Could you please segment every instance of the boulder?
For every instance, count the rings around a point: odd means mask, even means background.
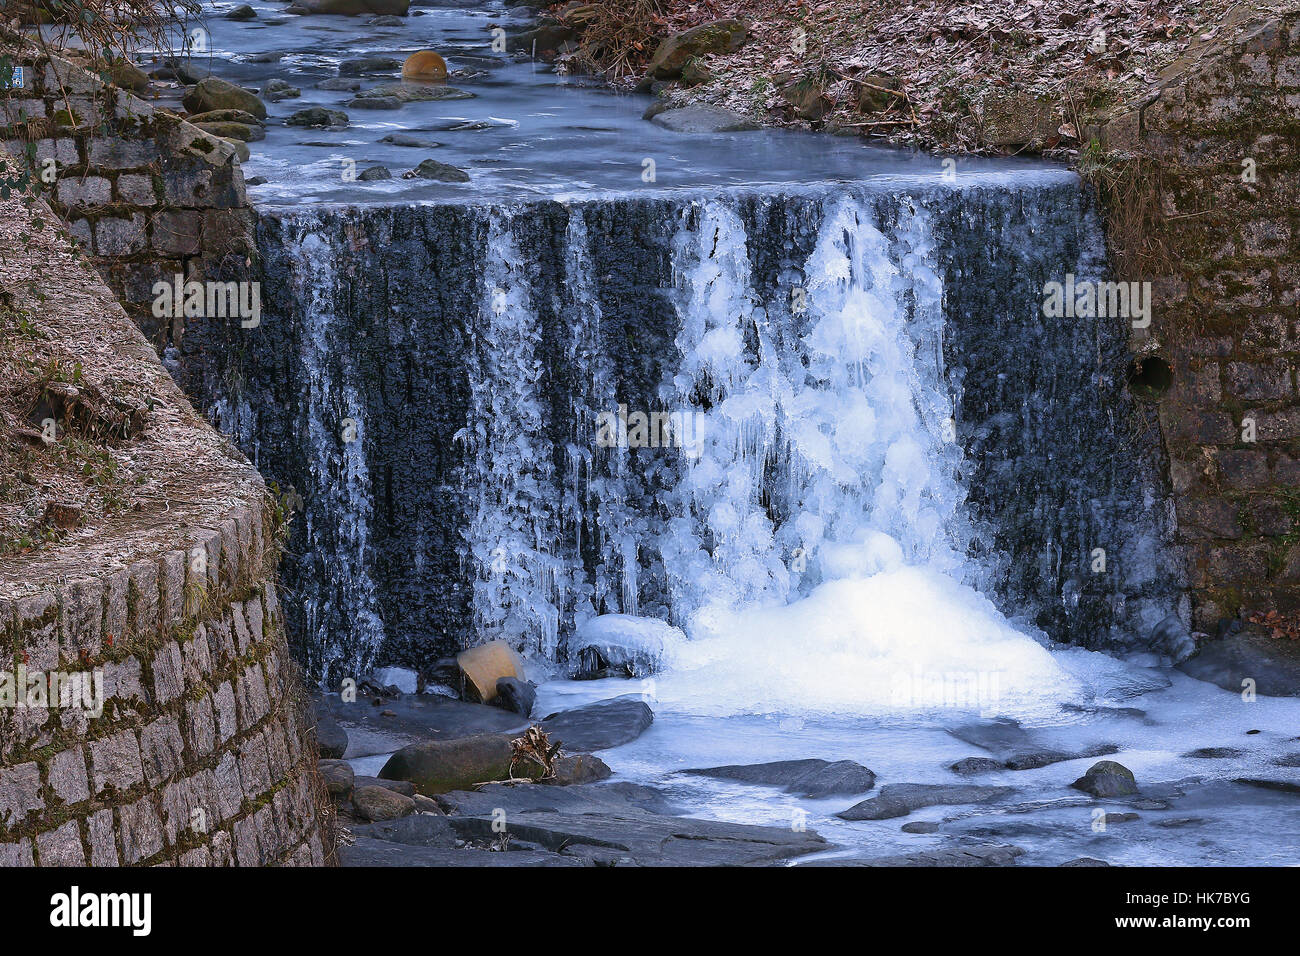
[[[368,821],[385,821],[397,819],[414,813],[415,807],[414,802],[411,798],[382,787],[374,786],[366,786],[355,789],[352,796],[352,802],[358,816]]]
[[[555,776],[539,781],[545,784],[565,786],[595,782],[609,778],[613,772],[601,759],[590,754],[563,755],[554,761]]]
[[[1088,793],[1096,797],[1108,798],[1136,794],[1137,786],[1132,772],[1117,762],[1104,760],[1098,762],[1088,769],[1087,773],[1072,783],[1071,787]]]
[[[361,86],[360,79],[341,77],[334,77],[322,80],[315,84],[317,89],[329,91],[340,91],[355,92],[359,90]]]
[[[279,102],[285,99],[301,97],[301,90],[281,79],[270,79],[261,91],[262,98],[269,102]]]
[[[839,795],[852,795],[869,791],[875,786],[875,775],[871,770],[853,761],[846,760],[831,762],[820,759],[803,759],[747,765],[731,765],[698,769],[687,769],[684,773],[738,781],[767,786],[779,787],[788,793],[813,799]]]
[[[834,78],[825,72],[817,71],[787,83],[780,87],[781,96],[793,109],[799,118],[811,121],[821,120],[834,106],[825,91]]]
[[[333,717],[326,714],[318,713],[317,726],[317,738],[321,757],[338,759],[343,757],[348,745],[348,735]]]
[[[1039,144],[1055,136],[1063,120],[1057,113],[1056,104],[1026,92],[1010,90],[993,90],[986,95],[979,111],[981,139],[985,145],[1003,147]]]
[[[403,79],[411,80],[440,81],[446,80],[448,76],[447,64],[442,56],[431,50],[422,50],[410,55],[401,65],[401,74]]]
[[[547,716],[540,724],[552,742],[561,742],[564,752],[588,752],[612,748],[629,742],[640,736],[653,722],[653,710],[638,697],[625,696],[586,705]]]
[[[286,125],[309,128],[339,128],[348,126],[349,119],[346,113],[317,106],[313,106],[297,111],[286,120]]]
[[[748,23],[739,19],[723,19],[700,25],[669,37],[660,44],[647,67],[647,75],[660,80],[677,79],[688,61],[703,54],[733,52],[743,44],[748,32]]]
[[[536,700],[536,684],[513,677],[504,677],[497,680],[497,693],[492,702],[493,705],[518,714],[525,718],[529,717]]]
[[[352,793],[355,783],[355,776],[351,767],[346,761],[335,759],[324,759],[319,762],[320,774],[325,783],[327,792],[336,799],[347,799]]]
[[[240,4],[224,15],[224,19],[239,21],[244,21],[256,19],[257,15],[256,11],[248,4]]]
[[[364,786],[377,786],[408,797],[414,797],[417,792],[413,784],[409,781],[391,780],[368,776],[355,776],[354,781],[354,788],[360,788]]]
[[[404,178],[420,178],[451,183],[469,182],[471,178],[468,173],[454,166],[438,162],[427,158],[414,169],[404,174]],[[494,692],[492,697],[496,697]]]
[[[424,742],[407,746],[394,753],[379,773],[380,778],[390,780],[404,780],[412,782],[418,792],[428,796],[469,788],[481,782],[509,779],[512,750],[509,735],[482,734],[450,740]]]
[[[352,76],[361,76],[371,74],[384,74],[396,72],[402,65],[397,59],[390,57],[366,57],[342,61],[338,67],[339,77]]]
[[[693,133],[711,133],[759,130],[758,124],[742,114],[718,107],[710,106],[690,106],[665,110],[653,116],[651,122],[659,126],[676,132]]]
[[[905,98],[898,80],[891,76],[880,74],[871,74],[857,78],[857,108],[860,113],[871,114],[884,111]]]
[[[429,140],[403,133],[392,133],[383,137],[380,142],[400,147],[419,148],[437,148],[443,145],[435,141]]]
[[[235,122],[194,122],[195,126],[211,135],[226,139],[232,139],[244,142],[260,141],[265,138],[265,129],[260,125],[252,126]]]
[[[1013,788],[975,785],[913,784],[896,784],[883,787],[878,796],[861,802],[835,815],[846,820],[877,820],[905,816],[915,810],[930,806],[976,804],[989,802],[1013,794]]]
[[[537,26],[512,36],[507,40],[507,50],[512,51],[521,51],[537,56],[558,52],[564,43],[573,39],[577,32],[574,27],[554,18],[544,17],[539,22]]]
[[[186,117],[187,121],[193,124],[212,123],[223,123],[227,122],[243,124],[249,126],[262,126],[262,121],[245,111],[232,109],[224,109],[195,114]]]
[[[386,180],[392,178],[392,173],[386,166],[378,165],[365,170],[357,176],[358,181],[368,182]]]
[[[475,698],[484,703],[491,703],[497,693],[498,681],[502,678],[524,679],[524,671],[522,659],[514,649],[504,641],[496,640],[460,652],[456,657],[456,663],[461,672],[467,697]],[[441,179],[440,168],[454,171],[455,167],[445,166],[432,160],[424,160],[413,173],[424,178]],[[468,181],[469,177],[460,170],[455,171],[465,175],[463,179],[451,179],[445,181]],[[422,171],[428,166],[428,173]]]
[[[189,113],[202,113],[215,110],[230,109],[242,110],[260,119],[265,119],[267,115],[266,106],[256,95],[236,85],[209,75],[196,83],[194,87],[186,92],[181,101]]]
[[[969,757],[958,761],[949,766],[949,770],[962,776],[966,776],[1003,770],[1004,766],[999,761],[984,757]]]

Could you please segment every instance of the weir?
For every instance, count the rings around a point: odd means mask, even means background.
[[[1182,609],[1158,442],[1149,412],[1127,395],[1127,317],[1048,318],[1043,293],[1048,282],[1107,278],[1100,228],[1088,195],[1071,174],[1046,169],[965,176],[960,187],[893,176],[876,182],[510,203],[490,210],[452,203],[264,211],[259,232],[266,318],[221,370],[217,416],[267,476],[303,500],[285,573],[296,600],[290,623],[316,676],[339,679],[384,662],[425,668],[457,647],[503,636],[530,656],[564,664],[574,625],[598,613],[639,614],[689,629],[698,615],[786,605],[827,583],[905,565],[982,593],[1023,631],[1094,648],[1145,647],[1156,624]],[[601,420],[620,408],[698,416],[699,449],[620,447],[598,440]]]

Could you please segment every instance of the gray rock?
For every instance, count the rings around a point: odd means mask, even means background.
[[[401,108],[405,101],[394,96],[372,96],[367,95],[356,97],[350,100],[346,104],[349,109],[373,110],[396,110]]]
[[[402,65],[401,61],[390,57],[365,57],[342,61],[338,69],[339,76],[362,76],[372,74],[380,74],[393,73],[399,71]]]
[[[1234,778],[1234,783],[1290,794],[1300,795],[1300,783],[1289,780],[1283,780],[1256,778]]]
[[[1032,744],[1032,737],[1015,720],[1004,718],[973,723],[948,730],[950,735],[966,743],[994,753],[1009,753],[1028,749]]]
[[[564,755],[555,760],[555,777],[539,781],[549,785],[569,786],[596,782],[610,777],[614,771],[599,758],[589,754]]]
[[[653,722],[653,711],[640,697],[624,696],[598,702],[547,716],[540,724],[553,742],[561,741],[565,752],[588,752],[607,749],[627,743],[639,737]]]
[[[415,169],[403,174],[403,178],[421,178],[444,182],[470,182],[470,175],[460,168],[429,159],[425,159]]]
[[[354,92],[359,90],[362,84],[360,80],[347,78],[336,77],[322,80],[315,85],[317,89],[332,91],[343,91]]]
[[[1103,815],[1103,820],[1105,824],[1122,823],[1135,821],[1140,819],[1140,814],[1129,812],[1109,812]]]
[[[317,737],[321,757],[329,759],[342,759],[348,747],[348,735],[333,717],[327,714],[318,714],[317,725]]]
[[[319,768],[329,794],[336,799],[347,799],[353,791],[355,784],[355,775],[351,767],[346,761],[335,759],[325,759],[320,761]]]
[[[357,775],[354,779],[354,787],[359,788],[365,786],[378,786],[408,797],[414,797],[417,792],[414,785],[410,781],[391,780],[362,775]]]
[[[411,798],[382,787],[374,786],[363,786],[354,790],[352,799],[357,815],[364,819],[372,821],[386,821],[412,814],[415,809],[414,802]]]
[[[1122,765],[1113,761],[1100,761],[1090,767],[1085,775],[1073,782],[1070,786],[1098,797],[1108,798],[1136,794],[1137,788],[1132,772]]]
[[[279,102],[285,99],[301,97],[301,90],[285,81],[280,79],[271,79],[262,89],[262,97],[269,102]]]
[[[712,133],[746,131],[756,130],[760,128],[754,121],[739,113],[713,106],[690,106],[660,111],[651,118],[651,122],[663,128],[682,133]]]
[[[530,715],[536,700],[536,685],[531,682],[512,677],[498,678],[496,686],[497,694],[492,705],[516,713],[525,718]]]
[[[392,172],[386,167],[381,165],[366,169],[357,176],[358,181],[363,181],[365,182],[387,180],[392,178]]]
[[[417,148],[436,148],[443,145],[437,142],[424,139],[404,133],[392,133],[383,137],[380,141],[395,146]]]
[[[893,818],[907,815],[917,809],[939,805],[959,805],[985,803],[1013,794],[1014,788],[976,785],[914,784],[896,784],[883,787],[878,796],[861,802],[835,815],[845,820],[873,820]]]
[[[1220,759],[1237,758],[1244,755],[1244,751],[1236,748],[1226,747],[1204,747],[1182,754],[1183,758],[1198,759]]]
[[[347,127],[349,120],[347,114],[341,111],[315,106],[299,110],[286,119],[286,125],[307,128],[338,128]]]
[[[412,798],[415,804],[417,813],[441,815],[444,813],[437,803],[432,798],[416,793]]]
[[[518,715],[488,705],[465,702],[435,695],[407,695],[385,702],[384,708],[377,708],[364,701],[351,704],[342,704],[337,696],[332,695],[322,698],[317,707],[318,713],[335,717],[347,730],[350,740],[347,758],[392,753],[409,744],[435,740],[445,740],[485,733],[518,735],[529,723]]]
[[[804,759],[749,765],[732,765],[698,769],[687,769],[684,773],[782,788],[785,792],[811,798],[858,794],[869,791],[875,786],[875,776],[872,771],[855,762],[846,760],[831,762],[820,759]]]
[[[240,4],[225,14],[223,18],[238,21],[244,21],[256,19],[257,15],[256,11],[248,4]]]
[[[474,736],[409,745],[396,752],[381,769],[379,776],[387,780],[404,780],[412,782],[420,793],[428,796],[471,787],[478,783],[509,779],[512,750],[509,736],[483,734]]]
[[[984,757],[968,757],[954,763],[948,768],[953,772],[963,776],[967,776],[999,771],[1005,769],[1004,765],[999,761]]]
[[[931,834],[937,832],[940,828],[940,824],[935,821],[914,821],[903,824],[901,828],[902,832],[917,834]]]
[[[1061,751],[1046,749],[1025,751],[1007,758],[1003,765],[1010,770],[1021,770],[1036,769],[1056,763],[1085,758],[1089,758],[1117,753],[1120,748],[1112,744],[1100,744],[1078,751]]]
[[[358,838],[364,837],[412,846],[454,848],[459,838],[445,816],[424,814],[414,814],[391,820],[375,822],[350,827],[352,835]]]
[[[1266,696],[1300,696],[1300,654],[1296,654],[1287,641],[1274,641],[1266,635],[1243,632],[1203,644],[1197,654],[1177,665],[1180,670],[1196,679],[1209,682],[1239,694],[1245,680],[1253,680],[1256,693]]]

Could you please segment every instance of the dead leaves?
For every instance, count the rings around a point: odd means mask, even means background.
[[[556,776],[555,760],[561,750],[562,742],[557,740],[554,744],[550,743],[548,734],[537,724],[528,728],[522,736],[511,741],[512,750],[510,773],[511,779],[517,779],[516,766],[520,767],[519,777],[535,780],[551,779]]]
[[[1267,629],[1270,637],[1275,640],[1286,638],[1292,640],[1300,640],[1300,616],[1285,616],[1274,610],[1270,610],[1266,612],[1257,612],[1250,614],[1247,618],[1248,622]]]

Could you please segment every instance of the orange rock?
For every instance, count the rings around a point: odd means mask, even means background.
[[[477,646],[461,652],[457,656],[457,662],[468,685],[467,690],[472,689],[474,696],[484,703],[490,703],[497,695],[496,681],[503,677],[524,678],[522,658],[507,644],[499,639],[486,644]]]
[[[434,51],[424,50],[413,54],[406,59],[403,65],[401,74],[404,79],[429,80],[446,80],[448,76],[448,70],[444,58]]]

